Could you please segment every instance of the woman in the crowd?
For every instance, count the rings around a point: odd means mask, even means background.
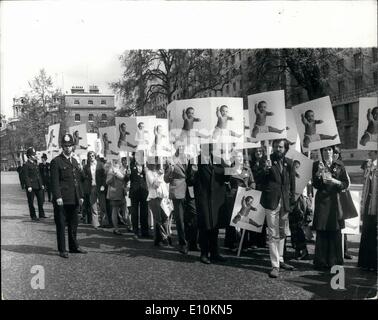
[[[251,169],[247,166],[243,160],[243,151],[238,150],[233,153],[231,161],[231,170],[232,174],[230,177],[229,183],[227,183],[226,208],[229,221],[231,218],[238,189],[238,187],[246,188],[246,190],[254,189],[256,187]],[[238,238],[236,228],[232,226],[228,225],[226,228],[224,245],[231,250],[237,249],[237,245]],[[244,236],[242,248],[244,250],[248,249],[250,231],[246,231]]]
[[[221,262],[227,260],[219,254],[218,240],[219,228],[226,227],[222,225],[222,220],[226,221],[225,203],[226,199],[226,188],[225,184],[228,180],[229,176],[225,174],[225,168],[230,167],[223,160],[218,158],[213,155],[213,144],[202,145],[201,155],[198,158],[198,170],[195,175],[194,190],[196,206],[198,217],[199,241],[201,252],[200,261],[205,264],[209,264],[212,262]]]
[[[154,241],[155,246],[160,246],[162,243],[164,246],[171,245],[171,238],[169,232],[168,222],[168,217],[167,213],[163,211],[162,205],[162,201],[167,200],[169,196],[168,186],[164,179],[164,172],[162,166],[161,159],[157,157],[153,157],[148,159],[146,171],[146,177],[148,189],[148,197],[147,199],[149,208],[152,211],[154,223],[155,224]]]
[[[315,269],[328,269],[335,265],[343,265],[342,240],[341,230],[344,228],[344,221],[338,206],[338,193],[349,187],[349,180],[343,163],[339,160],[334,160],[334,146],[321,148],[322,161],[317,161],[313,164],[312,177],[313,185],[317,190],[315,198],[315,209],[313,223],[313,229],[316,230],[316,238],[314,264]]]
[[[123,211],[126,204],[125,198],[126,192],[126,183],[125,179],[126,173],[124,169],[120,164],[120,162],[118,159],[114,159],[111,167],[108,171],[107,175],[106,182],[108,186],[107,194],[107,198],[110,200],[112,208],[112,215],[113,233],[117,235],[122,235],[118,227],[118,215],[121,209]]]
[[[267,158],[265,151],[265,149],[262,145],[261,147],[252,149],[251,156],[250,166],[255,182],[256,190],[262,191],[262,187],[264,184],[264,176],[262,176],[258,173],[264,172],[260,168],[264,168]],[[250,237],[250,244],[252,248],[258,247],[262,248],[266,247],[266,229],[267,225],[265,220],[261,233],[254,232],[250,232],[249,239]]]
[[[369,158],[364,165],[364,182],[361,203],[361,212],[363,221],[360,245],[359,251],[358,264],[362,269],[377,272],[377,234],[378,194],[378,167],[377,161],[378,151],[370,151]]]

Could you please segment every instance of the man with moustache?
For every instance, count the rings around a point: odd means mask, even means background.
[[[81,183],[82,175],[78,162],[73,156],[73,149],[74,143],[72,135],[66,134],[62,137],[61,145],[63,152],[52,160],[51,165],[51,185],[53,197],[54,215],[55,225],[56,223],[58,249],[60,257],[64,258],[68,258],[68,253],[66,252],[65,235],[65,223],[67,223],[68,229],[69,253],[86,253],[86,251],[80,248],[76,239],[78,222],[78,214],[79,208],[84,202]]]
[[[266,215],[270,257],[272,265],[272,269],[269,275],[272,278],[278,278],[280,268],[287,270],[294,270],[293,266],[284,263],[283,256],[285,239],[288,234],[289,224],[288,215],[295,203],[295,171],[292,160],[285,157],[285,155],[289,149],[289,142],[285,139],[278,139],[273,141],[272,146],[273,152],[270,156],[270,160],[266,160],[266,165],[262,168],[260,173],[263,178],[264,183],[260,203],[265,209]]]

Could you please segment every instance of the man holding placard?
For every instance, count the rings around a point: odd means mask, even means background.
[[[270,257],[272,265],[272,269],[269,276],[273,278],[277,278],[279,274],[279,269],[293,270],[295,268],[283,262],[283,256],[285,239],[288,234],[289,225],[288,214],[295,202],[295,172],[292,160],[285,157],[285,155],[289,149],[289,144],[286,139],[277,139],[272,142],[273,152],[265,166],[260,173],[264,178],[265,182],[262,189],[262,194],[260,204],[266,209],[267,228],[268,232]]]

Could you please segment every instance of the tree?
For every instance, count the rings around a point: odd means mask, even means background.
[[[19,144],[26,147],[26,148],[32,146],[38,150],[45,149],[46,147],[45,134],[47,134],[49,125],[60,122],[61,124],[60,134],[64,133],[66,130],[65,121],[67,114],[63,104],[63,97],[62,92],[54,87],[50,76],[47,76],[45,71],[43,68],[36,77],[29,83],[30,91],[25,95],[21,99],[23,106],[23,112],[20,117],[16,127],[16,134]]]
[[[337,63],[341,55],[349,54],[350,49],[309,48],[298,48],[296,49],[268,49],[254,50],[254,61],[250,65],[250,71],[253,76],[253,80],[249,88],[249,93],[260,92],[261,88],[261,84],[265,84],[268,88],[276,86],[278,88],[284,86],[283,83],[287,74],[296,81],[284,84],[293,88],[301,88],[305,90],[309,100],[319,98],[331,93],[332,89],[329,86],[328,76],[337,73]],[[345,70],[348,74],[350,70],[345,67]]]
[[[180,97],[183,99],[189,99],[197,97],[202,93],[210,90],[215,91],[221,91],[226,84],[235,76],[238,71],[231,68],[227,71],[224,67],[224,62],[231,54],[231,50],[217,50],[215,53],[211,50],[197,50],[193,49],[185,50],[132,50],[124,53],[120,58],[124,70],[122,78],[117,82],[110,83],[110,87],[123,98],[124,107],[118,113],[118,115],[130,115],[139,110],[144,110],[147,106],[152,104],[156,98],[160,97],[169,103],[173,100],[173,96],[180,88]]]

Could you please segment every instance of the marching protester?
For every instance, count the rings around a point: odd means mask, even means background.
[[[131,214],[131,213],[127,204],[127,202],[126,201],[125,210],[126,211],[122,212],[123,216],[121,217],[127,228],[127,231],[131,232],[132,231]],[[127,161],[127,157],[122,157],[121,160],[121,164],[124,171],[125,169],[126,174],[130,174],[129,167]],[[126,194],[129,190],[130,182],[129,180],[126,184]]]
[[[198,158],[198,170],[195,175],[194,190],[196,205],[198,216],[199,240],[200,248],[201,252],[200,261],[205,264],[209,264],[212,262],[223,262],[227,260],[219,252],[218,240],[219,228],[224,226],[221,225],[220,220],[225,220],[225,214],[226,188],[225,183],[229,178],[225,173],[225,168],[230,167],[224,160],[213,156],[213,143],[205,146],[201,152],[201,154]]]
[[[86,201],[89,206],[87,214],[88,214],[88,221],[96,230],[100,225],[100,220],[103,221],[106,215],[105,189],[106,181],[105,169],[101,161],[97,161],[95,152],[89,151],[87,154],[87,162],[83,169],[84,185],[85,192],[87,196],[87,201]],[[97,213],[99,212],[98,203],[100,208],[100,215]]]
[[[313,163],[312,177],[313,185],[317,190],[315,198],[315,208],[313,220],[313,228],[316,232],[315,256],[313,262],[315,268],[321,270],[330,268],[334,265],[343,265],[342,238],[341,231],[345,226],[342,210],[338,204],[338,194],[343,190],[347,189],[349,185],[349,180],[343,163],[339,160],[334,160],[334,145],[320,149],[322,159]]]
[[[251,156],[250,166],[255,183],[256,186],[255,189],[261,192],[264,184],[264,174],[260,175],[260,172],[265,172],[262,170],[264,168],[267,158],[265,152],[265,148],[261,146],[262,147],[252,149]],[[266,230],[267,228],[266,219],[264,219],[264,223],[261,234],[253,231],[250,232],[250,243],[252,249],[257,247],[262,248],[266,248]]]
[[[231,169],[232,175],[230,175],[227,185],[226,207],[229,220],[231,220],[233,210],[238,189],[240,187],[246,188],[247,191],[256,187],[251,169],[244,163],[243,158],[243,152],[239,150],[234,152],[231,159]],[[225,246],[231,250],[237,249],[237,241],[238,239],[236,229],[235,227],[229,225],[226,227],[225,238]],[[246,231],[243,241],[242,247],[244,250],[248,249],[250,231]]]
[[[166,183],[169,183],[169,198],[173,201],[174,211],[174,217],[177,231],[179,246],[179,252],[186,254],[189,252],[186,232],[188,228],[185,218],[185,213],[187,210],[188,187],[187,183],[189,168],[189,163],[187,155],[183,153],[185,148],[182,144],[177,149],[173,159],[167,158],[168,161],[165,170],[164,179]]]
[[[277,139],[272,142],[273,153],[271,154],[270,159],[266,161],[264,168],[259,170],[259,174],[263,182],[260,204],[265,208],[267,224],[267,228],[269,241],[269,250],[272,269],[269,275],[272,278],[277,278],[279,274],[279,269],[294,270],[294,267],[285,263],[283,257],[285,241],[289,231],[289,226],[288,215],[292,208],[295,202],[294,198],[295,194],[295,172],[292,161],[284,156],[289,149],[289,142],[285,139]]]
[[[168,200],[169,195],[168,186],[164,179],[164,171],[162,167],[161,159],[158,157],[153,157],[148,159],[147,168],[145,169],[148,189],[148,205],[151,210],[153,214],[153,218],[155,227],[154,240],[154,245],[159,246],[162,244],[166,246],[172,244],[169,230],[168,225],[168,218],[170,213],[163,209],[165,204],[162,202]]]
[[[364,165],[364,179],[363,190],[361,200],[361,213],[363,221],[361,237],[358,260],[358,266],[364,270],[377,272],[377,229],[378,201],[378,166],[377,161],[378,151],[369,151],[369,158]]]
[[[112,215],[113,233],[117,235],[122,235],[118,227],[118,216],[120,211],[124,212],[126,204],[126,198],[125,200],[126,192],[126,172],[122,166],[121,167],[120,162],[117,158],[112,160],[112,165],[107,173],[106,182],[108,186],[107,197],[110,201],[112,209]]]
[[[24,164],[22,170],[23,177],[25,182],[26,193],[28,202],[30,216],[33,221],[38,221],[38,220],[34,206],[34,196],[36,196],[38,205],[38,210],[39,218],[46,218],[43,207],[44,199],[44,185],[37,163],[36,153],[35,149],[31,147],[27,149],[26,154],[28,160]]]
[[[66,134],[62,137],[61,146],[63,151],[60,155],[54,158],[51,163],[51,185],[53,198],[54,212],[54,218],[56,226],[58,250],[61,257],[68,258],[68,253],[66,252],[65,233],[65,226],[67,223],[68,229],[68,241],[70,253],[88,253],[80,248],[77,239],[78,213],[79,208],[83,203],[83,195],[81,183],[82,175],[78,162],[73,156],[73,147],[74,143],[72,135]]]
[[[131,201],[132,213],[131,211],[132,222],[132,226],[135,237],[142,236],[140,237],[149,238],[150,236],[149,232],[148,217],[148,206],[147,201],[148,191],[145,173],[144,156],[144,151],[140,151],[136,152],[130,162],[130,173],[126,177],[126,182],[130,181],[129,197]],[[139,220],[141,227],[139,230]]]
[[[40,175],[41,175],[44,186],[44,201],[45,199],[45,195],[47,192],[48,197],[48,201],[51,202],[51,197],[50,178],[50,165],[47,161],[47,156],[44,152],[41,157],[42,161],[39,165],[39,167]]]

